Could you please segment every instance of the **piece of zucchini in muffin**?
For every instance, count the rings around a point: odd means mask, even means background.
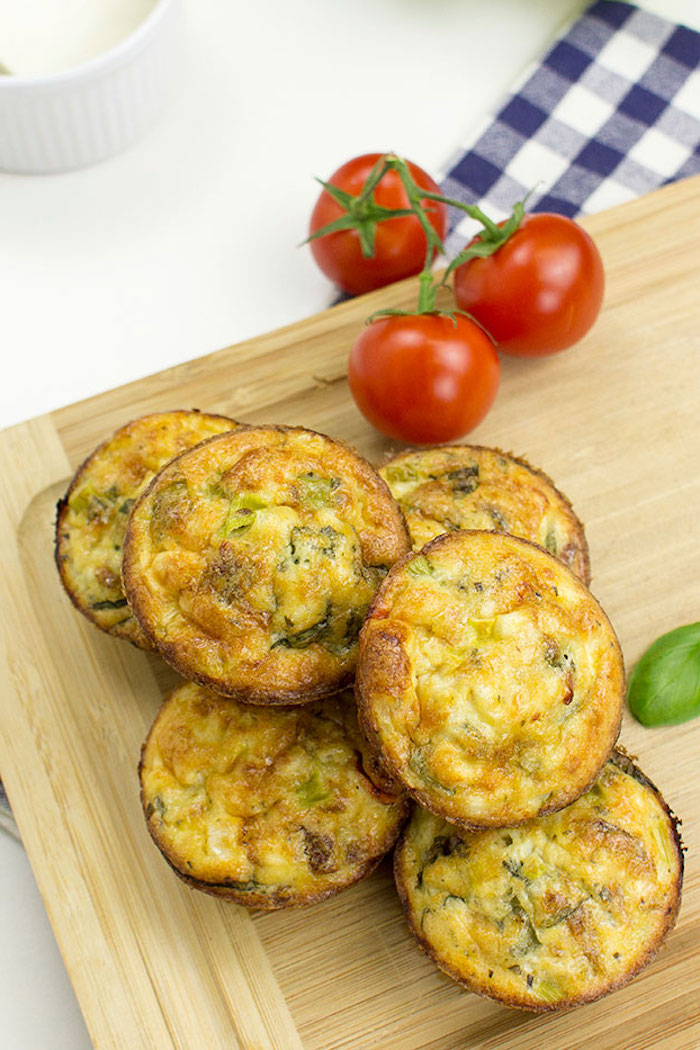
[[[292,709],[245,705],[214,693],[194,683],[185,683],[167,697],[144,744],[140,766],[141,796],[149,830],[159,848],[178,875],[195,888],[256,908],[269,909],[313,903],[344,889],[368,875],[394,843],[409,809],[406,798],[379,790],[366,774],[354,702],[349,692]]]
[[[465,445],[425,449],[399,454],[381,468],[380,472],[404,512],[414,548],[419,549],[439,535],[457,529],[481,529],[507,532],[543,546],[567,565],[586,583],[590,582],[589,552],[583,528],[569,501],[543,472],[512,456],[492,448]]]
[[[378,473],[352,449],[321,434],[300,428],[264,426],[246,428],[215,438],[180,456],[160,473],[132,510],[124,557],[123,574],[127,597],[145,632],[163,656],[185,676],[225,694],[252,703],[303,703],[333,693],[353,679],[359,630],[370,601],[389,567],[409,549],[408,531],[399,508]]]
[[[414,937],[442,970],[471,990],[509,1006],[544,1012],[569,1008],[597,999],[625,984],[651,960],[674,923],[680,904],[683,867],[682,849],[676,821],[659,792],[628,758],[616,752],[588,791],[566,809],[513,829],[464,832],[417,806],[395,852],[395,881]]]
[[[121,567],[124,541],[131,508],[157,472],[176,455],[204,440],[239,426],[236,422],[223,416],[184,410],[178,410],[144,416],[128,423],[96,449],[79,468],[57,509],[55,544],[56,561],[62,582],[75,607],[99,628],[144,648],[150,648],[150,644],[128,607],[121,580]]]
[[[426,808],[465,828],[511,826],[568,805],[592,783],[611,751],[619,733],[624,695],[624,670],[619,644],[608,618],[584,584],[556,558],[530,542],[509,535],[483,531],[459,531],[443,535],[395,566],[382,584],[362,629],[356,687],[361,722],[382,768]]]

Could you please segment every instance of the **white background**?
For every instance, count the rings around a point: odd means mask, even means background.
[[[308,249],[299,248],[317,191],[313,176],[328,177],[346,158],[368,151],[394,150],[412,158],[438,178],[470,130],[585,3],[581,0],[221,0],[186,0],[187,56],[177,97],[156,128],[124,154],[89,170],[62,175],[23,177],[0,174],[0,341],[5,372],[0,391],[1,427],[310,315],[330,304],[334,291],[313,266]],[[90,1044],[24,853],[14,841],[0,833],[0,1049],[5,1050],[86,1050]],[[700,28],[698,0],[643,0],[641,6]]]

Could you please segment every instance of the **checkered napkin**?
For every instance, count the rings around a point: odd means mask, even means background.
[[[573,217],[611,207],[670,182],[700,172],[700,34],[618,0],[599,0],[568,28],[539,62],[529,69],[498,112],[484,120],[449,165],[441,186],[446,195],[480,207],[497,222],[507,216],[515,203],[532,190],[527,211],[553,211]],[[452,209],[446,255],[454,257],[479,226],[462,212]]]

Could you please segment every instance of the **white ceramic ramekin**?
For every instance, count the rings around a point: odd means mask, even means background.
[[[109,51],[75,68],[44,76],[0,76],[0,171],[20,173],[52,173],[88,166],[123,150],[151,125],[166,103],[178,78],[181,61],[182,44],[180,0],[158,0],[153,10],[133,32]]]

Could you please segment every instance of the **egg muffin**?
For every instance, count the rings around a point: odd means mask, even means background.
[[[362,630],[356,690],[362,723],[383,769],[427,809],[465,828],[511,826],[568,805],[592,783],[611,751],[619,732],[624,694],[624,670],[619,644],[605,613],[583,583],[555,557],[530,542],[509,535],[482,531],[459,531],[443,535],[394,567],[380,588]]]
[[[400,510],[375,469],[350,448],[323,435],[300,428],[265,426],[245,428],[210,440],[173,461],[155,479],[133,509],[125,549],[123,575],[127,597],[146,634],[165,658],[184,675],[229,696],[251,703],[303,703],[333,693],[353,679],[359,629],[375,591],[391,565],[409,549],[407,529]]]
[[[682,849],[676,821],[660,794],[628,758],[616,753],[587,792],[565,809],[516,828],[471,832],[462,831],[417,807],[395,852],[395,878],[413,935],[441,969],[473,991],[513,1007],[542,1012],[568,1008],[595,1000],[628,982],[651,960],[674,923],[680,904],[683,867]]]
[[[143,748],[140,769],[142,802],[150,834],[176,873],[193,887],[255,908],[270,909],[313,903],[342,890],[368,875],[394,843],[409,809],[405,797],[389,794],[376,787],[364,770],[363,751],[352,694],[344,693],[299,707],[281,708],[246,705],[189,682],[176,689],[163,704]]]
[[[131,508],[157,472],[173,457],[204,440],[238,426],[236,422],[223,416],[182,410],[144,416],[125,425],[99,447],[79,468],[57,510],[55,556],[61,580],[75,607],[99,628],[144,648],[151,648],[150,643],[129,609],[121,581],[122,552]]]
[[[403,510],[408,524],[414,549],[419,549],[439,535],[457,529],[480,529],[506,532],[537,543],[555,555],[586,583],[590,582],[589,552],[583,528],[569,501],[545,474],[513,456],[491,448],[467,445],[435,448],[403,453],[394,458],[379,470]]]

